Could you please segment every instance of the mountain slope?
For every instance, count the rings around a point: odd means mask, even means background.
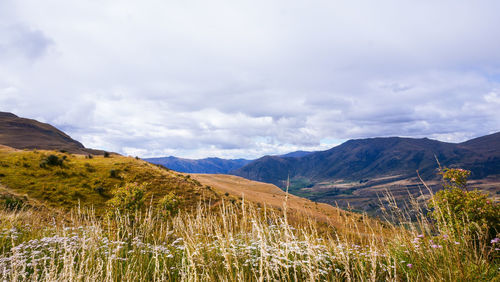
[[[107,202],[118,188],[133,183],[144,186],[146,190],[144,196],[145,202],[154,204],[166,194],[173,193],[185,207],[193,207],[203,200],[210,200],[213,204],[221,197],[191,178],[135,158],[113,155],[109,157],[95,156],[91,158],[81,155],[42,150],[32,151],[18,150],[0,145],[0,183],[10,194],[19,195],[25,195],[27,199],[37,201],[49,207],[67,209],[80,206],[93,207],[97,214],[102,214],[108,209]],[[61,165],[43,165],[50,155],[57,156],[61,160]]]
[[[237,169],[251,162],[250,160],[242,159],[224,159],[216,158],[194,159],[187,159],[170,156],[171,157],[153,158],[149,158],[143,159],[151,163],[162,165],[168,168],[179,172],[190,173],[201,173],[220,174],[224,174]]]
[[[398,177],[402,179],[416,176],[417,169],[423,177],[429,179],[433,177],[438,166],[436,161],[436,157],[443,166],[459,166],[473,171],[473,178],[479,178],[494,174],[500,174],[500,169],[496,169],[500,163],[500,135],[498,133],[458,144],[448,143],[427,139],[401,138],[397,137],[350,140],[338,146],[328,150],[309,154],[298,158],[286,158],[274,156],[268,156],[258,159],[239,169],[232,172],[233,174],[254,180],[272,183],[283,187],[284,183],[288,176],[292,178],[305,178],[313,182],[318,182],[330,180],[339,180],[360,181],[368,178],[383,177]]]
[[[377,212],[380,204],[378,199],[387,189],[396,195],[397,200],[402,201],[408,197],[408,193],[418,196],[421,190],[416,170],[435,189],[439,189],[439,182],[434,181],[439,178],[437,158],[443,167],[459,167],[473,171],[471,177],[477,187],[490,192],[497,197],[500,190],[500,134],[496,133],[458,144],[448,143],[427,139],[401,138],[397,137],[350,140],[338,146],[325,151],[317,152],[298,158],[285,158],[277,156],[268,156],[258,159],[231,173],[250,179],[274,184],[282,188],[286,187],[287,179],[290,178],[290,193],[317,201],[338,205],[343,208],[349,207],[360,210]]]
[[[220,174],[192,174],[191,177],[204,185],[208,185],[218,191],[228,195],[244,199],[250,202],[255,203],[260,207],[266,206],[268,208],[283,209],[286,201],[287,209],[291,216],[313,218],[320,222],[327,223],[331,226],[333,226],[339,231],[346,232],[345,227],[346,217],[360,218],[360,216],[340,209],[328,204],[314,202],[304,198],[289,194],[287,199],[285,192],[274,185],[266,183],[253,181],[243,178],[237,176]]]
[[[73,139],[68,135],[49,124],[39,122],[31,119],[21,118],[11,113],[0,112],[0,144],[19,149],[31,149],[54,150],[63,150],[71,153],[84,154],[103,154],[105,151],[94,150],[85,148],[81,143]]]

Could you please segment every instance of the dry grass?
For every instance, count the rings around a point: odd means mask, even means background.
[[[0,279],[7,281],[359,281],[498,281],[500,276],[499,241],[476,240],[484,235],[467,232],[457,234],[436,226],[426,215],[426,202],[410,196],[407,206],[398,206],[398,201],[390,194],[385,196],[386,220],[376,221],[367,217],[320,205],[286,194],[274,187],[233,177],[219,176],[192,176],[180,175],[135,159],[116,156],[87,159],[83,156],[69,155],[64,167],[40,168],[39,163],[48,155],[56,152],[31,152],[0,149],[0,182],[6,185],[0,194],[6,197],[22,198],[27,194],[26,208],[0,210]],[[151,199],[148,210],[125,215],[117,213],[105,218],[107,195],[123,182],[149,183],[145,200]],[[181,211],[174,217],[164,215],[153,209],[155,199],[173,191],[183,200]],[[82,185],[99,181],[105,188],[105,193],[99,193]],[[320,223],[328,215],[331,225]],[[118,170],[118,177],[110,174],[111,169]],[[78,191],[84,197],[74,197],[73,191]],[[95,209],[91,209],[91,202],[95,200]]]
[[[73,213],[70,221],[54,221],[50,224],[42,224],[34,219],[35,215],[30,211],[0,212],[1,225],[0,242],[2,249],[0,257],[0,277],[5,280],[16,281],[40,280],[47,281],[296,281],[496,281],[499,276],[498,244],[487,242],[479,243],[472,240],[471,234],[446,234],[435,228],[422,213],[413,223],[407,221],[402,225],[386,224],[391,233],[392,237],[381,237],[376,229],[370,234],[345,234],[337,232],[320,232],[315,220],[305,218],[299,223],[289,224],[285,201],[282,213],[253,205],[244,201],[239,204],[224,202],[216,209],[201,203],[193,213],[183,212],[172,218],[158,217],[151,209],[146,213],[127,216],[118,214],[104,222],[82,212]],[[352,228],[363,226],[367,223],[347,219],[344,223]],[[404,216],[405,211],[400,208],[398,216]]]

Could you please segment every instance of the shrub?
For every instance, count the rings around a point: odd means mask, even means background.
[[[113,198],[108,201],[109,205],[113,208],[125,213],[129,212],[133,212],[142,208],[144,204],[144,196],[145,190],[144,185],[139,185],[136,183],[127,183],[126,185],[118,188],[115,192]]]
[[[84,164],[84,165],[87,172],[96,172],[96,170],[91,164],[87,163]]]
[[[0,200],[2,203],[4,208],[11,211],[20,210],[25,204],[25,202],[27,199],[25,196],[23,200],[23,198],[14,196],[12,195],[2,195],[0,196]]]
[[[486,232],[490,237],[494,237],[500,229],[500,206],[492,200],[488,198],[488,194],[484,194],[477,190],[467,191],[467,180],[471,171],[460,169],[444,169],[442,174],[443,176],[443,190],[437,192],[431,200],[430,206],[434,210],[429,214],[437,223],[440,228],[459,234],[463,232],[481,233]]]
[[[180,202],[177,196],[172,192],[170,192],[170,193],[164,196],[158,203],[158,209],[159,213],[164,215],[167,216],[172,216],[177,215]]]
[[[111,169],[110,172],[110,177],[112,178],[116,178],[120,179],[119,171],[114,169]]]
[[[64,159],[58,157],[58,156],[52,154],[48,156],[47,157],[43,158],[40,164],[40,167],[44,168],[48,166],[63,166]]]
[[[105,158],[109,158],[110,157],[110,153],[108,152],[104,152],[104,156]]]
[[[105,191],[105,189],[101,186],[96,186],[94,189],[94,191],[98,193],[99,195],[103,195]]]

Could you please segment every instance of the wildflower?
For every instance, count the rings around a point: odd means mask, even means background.
[[[491,244],[494,244],[500,242],[500,239],[499,238],[495,238],[491,240]]]
[[[424,236],[423,234],[420,234],[416,237],[421,238],[425,237]]]
[[[411,269],[413,266],[410,262],[408,265],[407,263],[407,267]]]

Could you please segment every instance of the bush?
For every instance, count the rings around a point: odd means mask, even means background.
[[[171,192],[170,193],[164,196],[158,203],[158,209],[159,213],[164,215],[167,216],[172,216],[177,215],[180,202],[175,193]]]
[[[110,153],[108,152],[104,152],[104,156],[105,158],[109,158],[110,157]]]
[[[11,195],[1,195],[0,197],[0,201],[5,209],[9,210],[14,211],[20,210],[25,204],[25,202],[27,199],[26,197],[22,198]]]
[[[142,185],[127,183],[126,185],[119,188],[115,192],[113,198],[108,201],[109,205],[113,208],[125,213],[129,212],[133,212],[142,208],[144,204],[144,198],[145,190],[144,185]]]
[[[99,195],[103,195],[105,191],[104,187],[100,186],[96,186],[94,189],[94,191],[98,193]]]
[[[431,200],[430,206],[434,210],[429,214],[437,223],[440,228],[459,234],[463,232],[482,233],[486,233],[490,238],[495,237],[500,228],[500,206],[492,200],[488,198],[488,194],[484,194],[477,190],[467,191],[467,180],[471,171],[460,169],[444,169],[442,174],[443,176],[443,190],[437,192]]]
[[[110,178],[115,178],[120,179],[119,171],[114,169],[111,169],[110,172]]]
[[[48,166],[63,166],[64,159],[52,154],[48,156],[44,158],[43,158],[40,164],[40,167],[44,168]]]

